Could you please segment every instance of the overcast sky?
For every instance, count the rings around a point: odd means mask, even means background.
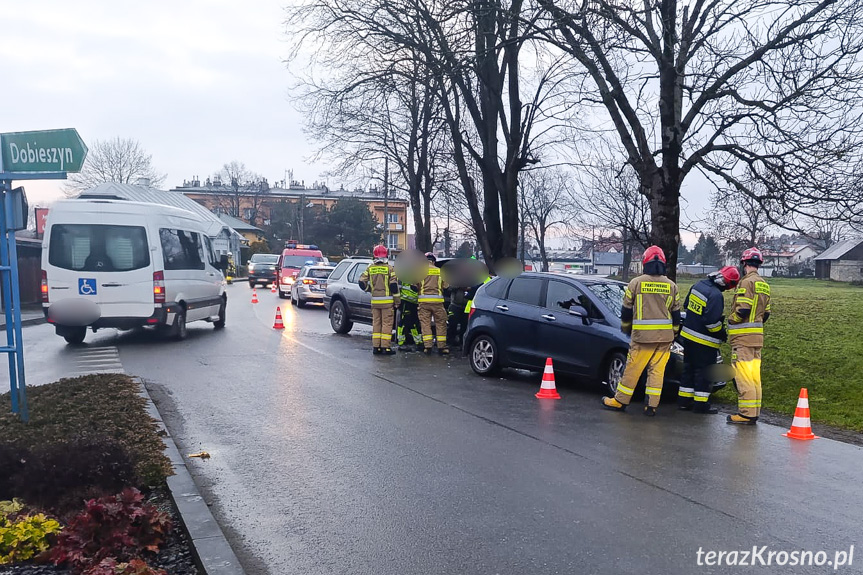
[[[3,40],[0,44],[0,76],[4,80],[0,132],[75,127],[85,142],[117,136],[136,139],[152,155],[155,168],[167,174],[166,187],[175,186],[197,174],[202,180],[235,158],[273,182],[284,178],[285,170],[292,169],[296,180],[316,181],[323,168],[305,164],[312,150],[302,134],[301,119],[288,101],[287,88],[292,80],[281,61],[287,49],[283,32],[283,2],[276,0],[205,0],[124,2],[49,0],[6,3],[3,12]],[[31,206],[60,196],[60,182],[26,183]]]
[[[282,61],[288,49],[283,26],[285,0],[203,0],[131,2],[111,2],[91,0],[31,0],[6,3],[3,9],[3,38],[0,44],[0,77],[4,82],[0,121],[2,132],[76,127],[85,142],[116,137],[137,139],[152,156],[155,169],[167,174],[165,188],[175,187],[196,174],[202,181],[234,159],[273,182],[285,178],[285,170],[293,170],[294,179],[311,183],[320,178],[325,166],[307,164],[314,149],[302,132],[302,118],[289,103],[288,88],[293,81]],[[60,181],[25,183],[31,205],[44,205],[62,196]],[[684,191],[691,202],[688,211],[700,212],[707,203],[707,190],[698,184]],[[694,243],[693,234],[683,234],[685,243]]]

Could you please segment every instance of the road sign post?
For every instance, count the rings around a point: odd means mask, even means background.
[[[74,128],[57,130],[5,133],[0,134],[0,224],[0,287],[2,291],[6,324],[6,345],[0,348],[0,352],[8,353],[9,365],[11,408],[26,422],[29,418],[26,396],[26,387],[23,352],[20,299],[15,228],[19,227],[8,217],[18,209],[11,184],[15,180],[65,179],[68,172],[81,171],[88,149]]]

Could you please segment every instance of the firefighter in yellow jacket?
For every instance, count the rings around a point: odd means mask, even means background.
[[[735,370],[735,383],[738,394],[738,413],[727,417],[727,422],[731,424],[748,425],[755,425],[760,414],[762,398],[761,369],[761,353],[763,345],[763,327],[770,314],[770,287],[758,273],[758,269],[763,262],[762,254],[758,248],[753,247],[744,251],[741,258],[744,274],[738,285],[727,322],[728,326],[727,332],[732,350],[732,364]]]
[[[663,250],[657,246],[651,246],[644,252],[643,263],[644,274],[632,280],[626,287],[621,316],[621,330],[632,337],[625,370],[614,397],[603,397],[602,402],[607,409],[623,411],[630,402],[642,373],[647,368],[646,394],[649,404],[643,408],[646,416],[654,416],[660,400],[666,366],[670,356],[670,349],[681,322],[678,286],[666,276],[666,260]]]
[[[394,354],[395,350],[391,346],[394,317],[394,307],[397,303],[393,295],[398,293],[398,285],[394,270],[387,262],[388,249],[383,245],[379,245],[374,248],[373,253],[375,260],[360,277],[359,285],[363,290],[371,292],[373,354]]]
[[[442,355],[450,354],[446,338],[447,330],[447,314],[444,304],[444,292],[448,287],[446,283],[441,276],[441,270],[435,264],[437,258],[430,252],[425,255],[429,262],[427,273],[421,284],[418,299],[418,315],[421,325],[424,353],[430,354],[435,337],[432,332],[431,320],[434,318],[438,352]]]

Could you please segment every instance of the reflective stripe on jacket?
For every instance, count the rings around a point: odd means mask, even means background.
[[[770,287],[756,271],[751,271],[742,278],[736,291],[728,321],[728,336],[732,346],[763,347],[763,324],[765,315],[770,313]]]
[[[413,290],[410,285],[400,286],[400,294],[401,300],[408,303],[417,304],[418,302],[418,295],[417,291]]]
[[[418,303],[444,303],[443,291],[447,286],[441,276],[441,270],[432,264],[430,264],[426,277],[422,281],[418,298]]]
[[[359,280],[367,284],[366,291],[372,292],[371,303],[373,307],[391,307],[394,303],[394,299],[390,288],[390,284],[394,279],[394,273],[393,268],[384,262],[376,261],[365,270]]]
[[[682,306],[686,313],[681,332],[681,337],[702,345],[713,348],[719,348],[723,340],[724,333],[723,322],[724,300],[721,290],[710,279],[703,279],[691,288]]]
[[[676,327],[679,321],[680,302],[678,289],[675,283],[665,276],[652,276],[644,274],[633,279],[625,289],[621,327],[624,332],[631,333],[631,341],[639,343],[668,343],[674,340]]]

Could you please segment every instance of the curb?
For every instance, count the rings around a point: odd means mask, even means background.
[[[147,411],[156,422],[163,434],[162,438],[166,454],[170,460],[175,474],[167,478],[167,485],[172,499],[191,542],[193,555],[197,564],[205,575],[245,575],[245,572],[195,483],[173,439],[165,425],[141,378],[134,377],[141,387],[140,395],[147,400]]]
[[[46,318],[44,316],[40,317],[22,319],[21,323],[22,327],[24,327],[43,324],[47,322]],[[4,320],[4,322],[0,323],[0,329],[5,329],[6,325]]]

